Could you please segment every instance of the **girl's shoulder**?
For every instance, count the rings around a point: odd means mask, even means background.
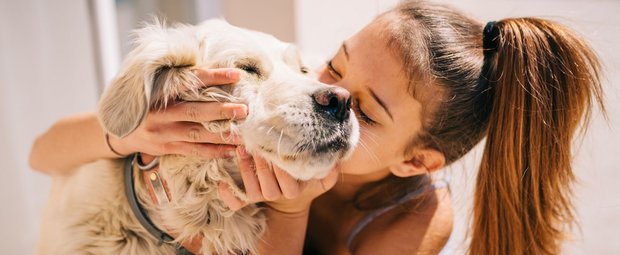
[[[390,210],[376,218],[370,223],[365,228],[356,239],[351,248],[352,254],[369,254],[372,252],[379,252],[394,251],[390,254],[412,253],[416,252],[420,254],[436,254],[441,250],[448,240],[452,231],[453,219],[453,213],[448,188],[442,188],[434,190],[421,201],[415,199],[404,206]]]

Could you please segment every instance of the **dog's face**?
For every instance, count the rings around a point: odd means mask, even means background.
[[[280,41],[269,35],[232,26],[222,20],[211,20],[196,26],[167,29],[155,26],[138,31],[137,47],[126,59],[121,72],[102,98],[99,111],[101,122],[108,132],[121,137],[127,135],[137,127],[150,108],[161,107],[168,99],[175,98],[191,101],[203,101],[224,100],[248,104],[249,114],[244,120],[234,121],[228,125],[214,125],[240,133],[248,151],[266,158],[287,171],[295,178],[303,180],[324,177],[337,161],[349,155],[358,140],[358,123],[350,108],[350,94],[344,89],[320,83],[315,79],[294,46]],[[242,74],[239,82],[235,85],[212,87],[206,90],[193,90],[199,82],[190,70],[193,67],[210,68],[231,67],[240,69]],[[213,129],[213,124],[223,123],[205,123],[206,128]]]

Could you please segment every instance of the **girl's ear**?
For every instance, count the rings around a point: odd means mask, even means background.
[[[399,163],[390,167],[390,171],[395,175],[399,177],[408,177],[416,175],[426,174],[437,170],[441,168],[445,165],[445,158],[442,152],[433,149],[423,149],[419,150],[415,150],[412,154],[409,159]]]

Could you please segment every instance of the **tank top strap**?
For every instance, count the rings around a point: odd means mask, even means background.
[[[398,206],[415,199],[419,197],[429,191],[449,187],[448,181],[442,178],[431,183],[427,186],[416,190],[408,194],[400,199],[395,203],[382,208],[379,208],[370,212],[355,225],[352,230],[347,239],[347,247],[350,252],[352,243],[360,232],[371,222],[376,218],[393,209]]]

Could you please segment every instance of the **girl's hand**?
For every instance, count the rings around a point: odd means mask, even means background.
[[[119,153],[125,155],[140,152],[152,155],[175,154],[192,155],[212,158],[233,156],[235,147],[240,141],[239,137],[233,137],[227,134],[211,133],[206,130],[201,123],[209,121],[235,119],[244,119],[247,115],[247,106],[242,104],[213,102],[180,102],[163,110],[151,111],[137,129],[125,138],[109,137],[111,147]],[[206,87],[235,83],[239,80],[240,72],[235,68],[222,68],[220,69],[194,69],[195,73]]]
[[[300,213],[309,208],[312,200],[324,193],[333,187],[338,179],[339,170],[332,170],[326,178],[319,180],[299,181],[294,179],[287,173],[278,167],[271,164],[261,157],[254,157],[246,152],[243,146],[239,146],[237,150],[239,165],[246,193],[251,203],[264,202],[273,209],[285,213]],[[236,211],[248,204],[233,195],[226,183],[220,183],[219,188],[220,197],[229,208]]]

